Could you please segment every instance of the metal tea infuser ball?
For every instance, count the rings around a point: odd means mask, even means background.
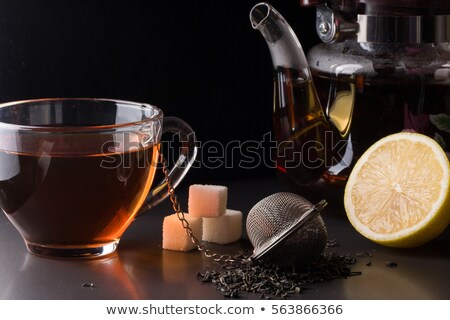
[[[280,192],[267,197],[258,202],[249,212],[247,219],[246,226],[247,233],[250,241],[254,247],[253,253],[249,260],[263,259],[273,263],[281,267],[291,267],[297,269],[305,269],[319,259],[323,253],[326,247],[328,237],[326,227],[320,213],[327,203],[324,199],[314,206],[306,199],[296,194],[285,192]]]
[[[319,259],[326,248],[328,237],[326,228],[320,213],[327,204],[324,199],[314,206],[306,199],[296,194],[284,192],[276,193],[261,200],[250,210],[247,217],[246,228],[249,239],[254,247],[253,253],[250,257],[240,260],[228,254],[218,254],[206,248],[194,234],[187,221],[168,178],[169,171],[167,167],[165,158],[161,154],[161,159],[169,193],[169,197],[173,205],[174,210],[187,234],[200,252],[217,262],[236,262],[247,263],[261,259],[269,261],[281,267],[291,267],[295,269],[305,269]]]

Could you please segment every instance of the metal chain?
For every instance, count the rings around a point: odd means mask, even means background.
[[[185,213],[183,211],[175,193],[174,187],[171,184],[169,177],[169,171],[167,161],[162,153],[160,153],[160,161],[162,165],[162,170],[164,174],[167,185],[168,190],[169,198],[172,204],[172,207],[185,230],[186,234],[190,237],[191,241],[195,244],[198,250],[203,253],[205,257],[212,259],[216,262],[236,262],[236,259],[229,255],[223,255],[215,253],[204,246],[199,239],[197,239],[189,225],[189,223],[185,217]]]

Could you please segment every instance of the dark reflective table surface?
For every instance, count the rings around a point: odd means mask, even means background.
[[[61,260],[38,257],[28,253],[20,236],[2,212],[0,218],[0,299],[216,299],[224,299],[213,285],[200,283],[196,277],[197,272],[205,270],[215,264],[196,251],[186,253],[161,250],[161,230],[164,216],[172,213],[169,201],[166,201],[134,221],[124,235],[116,253],[107,257],[90,260]],[[332,203],[325,210],[323,216],[328,229],[329,239],[336,239],[338,245],[331,249],[341,254],[369,252],[373,257],[361,255],[351,271],[360,271],[362,275],[318,284],[313,284],[303,293],[289,298],[296,299],[450,299],[450,228],[439,237],[421,248],[403,249],[387,248],[368,241],[357,233],[350,225],[341,206]],[[214,183],[229,186],[228,207],[247,213],[254,204],[267,195],[288,189],[276,179],[270,178],[224,181]],[[244,233],[243,240],[228,246],[207,245],[218,253],[234,253],[250,246]],[[187,186],[182,186],[177,190],[183,208],[187,208]],[[386,267],[386,261],[397,262],[397,267]],[[246,294],[241,298],[258,299],[258,295]]]

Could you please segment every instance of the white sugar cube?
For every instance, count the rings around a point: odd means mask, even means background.
[[[190,215],[194,217],[218,217],[224,215],[226,210],[228,188],[224,186],[212,185],[204,185],[196,184],[190,186],[189,190],[188,205],[188,210]]]
[[[162,235],[163,239],[162,244],[163,249],[173,250],[180,251],[189,251],[197,247],[192,241],[191,238],[187,235],[185,230],[181,222],[176,214],[175,214],[164,217]],[[194,235],[198,239],[202,239],[202,219],[194,217],[188,214],[184,214]]]
[[[242,212],[240,211],[227,209],[225,215],[215,218],[203,218],[203,236],[202,240],[219,244],[228,244],[236,241],[240,239],[242,234]]]

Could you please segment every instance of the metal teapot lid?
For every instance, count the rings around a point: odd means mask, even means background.
[[[316,26],[317,32],[323,42],[330,43],[341,41],[350,38],[355,38],[359,42],[384,43],[404,43],[413,44],[450,42],[450,1],[446,0],[320,0],[300,0],[301,6],[317,6]]]

